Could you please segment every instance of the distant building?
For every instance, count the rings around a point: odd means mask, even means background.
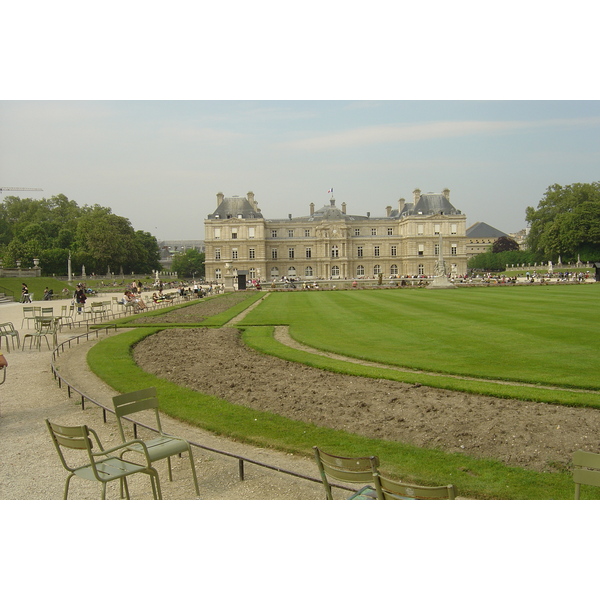
[[[496,240],[501,237],[510,237],[509,235],[483,222],[477,222],[466,229],[466,234],[467,240],[466,247],[467,259],[487,251]]]
[[[221,280],[227,268],[246,271],[249,279],[273,280],[284,277],[303,279],[343,279],[411,276],[434,275],[436,263],[442,253],[449,273],[462,274],[467,271],[466,235],[466,217],[449,202],[450,191],[422,194],[418,189],[413,191],[413,203],[400,199],[396,208],[387,205],[384,217],[348,214],[345,202],[338,207],[332,195],[329,204],[315,211],[314,203],[310,203],[308,216],[283,219],[267,219],[263,216],[253,193],[249,191],[246,197],[217,195],[217,208],[205,219],[206,275],[207,280]]]
[[[195,249],[202,253],[205,253],[205,247],[204,240],[165,240],[163,241],[159,241],[158,244],[160,251],[160,257],[159,261],[163,269],[163,270],[170,271],[174,256],[184,253],[190,249]]]

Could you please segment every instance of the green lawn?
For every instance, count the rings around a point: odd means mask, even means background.
[[[322,368],[371,377],[409,378],[427,384],[437,383],[476,393],[493,393],[493,382],[474,382],[418,373],[401,374],[375,367],[365,367],[288,348],[272,338],[272,325],[289,325],[294,338],[309,345],[345,355],[359,357],[377,362],[441,372],[574,386],[572,391],[538,390],[538,397],[523,386],[503,386],[503,395],[519,398],[599,406],[597,394],[577,392],[575,388],[599,389],[597,341],[599,326],[594,315],[600,294],[600,286],[591,285],[508,288],[470,288],[451,290],[388,290],[272,293],[255,307],[239,325],[245,330],[244,340],[258,350]],[[146,327],[104,340],[92,348],[87,358],[94,372],[122,393],[156,384],[164,412],[203,428],[246,442],[310,456],[312,445],[318,445],[335,454],[346,455],[379,454],[384,473],[420,484],[455,483],[460,495],[475,498],[534,499],[565,499],[573,497],[572,475],[567,471],[543,473],[506,466],[494,460],[480,460],[467,456],[366,438],[291,420],[266,412],[262,413],[180,387],[143,372],[133,362],[130,346],[161,328]],[[590,489],[585,492],[588,498],[600,499],[600,490]],[[230,310],[228,316],[244,309],[245,303]],[[589,402],[578,402],[577,395],[594,399]]]
[[[411,289],[292,293],[274,293],[247,315],[240,326],[289,325],[291,334],[296,340],[319,349],[387,364],[435,372],[596,390],[600,389],[600,354],[596,351],[600,338],[600,321],[595,314],[600,303],[600,285],[589,285],[500,288],[470,288],[443,290]]]

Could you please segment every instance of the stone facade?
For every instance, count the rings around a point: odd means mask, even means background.
[[[400,199],[396,208],[387,205],[385,217],[347,214],[345,202],[338,208],[332,195],[329,204],[317,211],[311,202],[308,216],[284,219],[264,219],[252,192],[245,197],[217,195],[217,209],[205,219],[206,275],[207,280],[222,281],[228,269],[247,271],[247,278],[268,281],[285,277],[304,280],[325,279],[345,279],[391,277],[434,275],[436,263],[440,256],[440,238],[443,246],[443,257],[449,272],[462,276],[467,270],[466,237],[466,216],[452,206],[447,189],[440,193],[423,194],[418,189],[413,192],[413,203]]]

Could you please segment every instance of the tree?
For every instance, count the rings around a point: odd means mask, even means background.
[[[195,249],[188,249],[184,254],[180,254],[174,257],[171,269],[176,272],[182,277],[194,277],[203,278],[205,273],[205,267],[204,263],[205,259],[205,254]]]
[[[514,239],[504,236],[497,239],[492,245],[492,252],[497,253],[511,251],[519,251],[519,245]]]
[[[531,227],[528,239],[528,246],[532,251],[541,253],[546,260],[557,260],[559,254],[563,260],[575,260],[579,255],[582,260],[589,261],[600,259],[600,182],[576,183],[566,186],[555,184],[547,189],[537,208],[527,207],[526,218]]]

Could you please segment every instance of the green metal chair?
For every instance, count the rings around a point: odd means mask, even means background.
[[[20,349],[24,350],[26,338],[30,337],[30,350],[35,340],[35,345],[41,352],[42,338],[46,341],[49,351],[51,348],[48,340],[48,336],[51,336],[53,341],[53,346],[57,346],[57,335],[58,321],[53,317],[35,317],[35,332],[31,333],[26,333],[23,337],[23,342]]]
[[[12,322],[8,322],[0,324],[0,349],[2,342],[2,337],[6,338],[6,346],[8,351],[10,352],[9,338],[12,343],[12,347],[14,350],[14,341],[16,337],[17,343],[17,348],[20,347],[20,342],[19,331],[15,330],[14,326]]]
[[[373,473],[378,472],[379,460],[376,456],[355,458],[335,456],[324,452],[315,446],[313,448],[315,453],[315,457],[324,486],[327,500],[333,500],[331,486],[327,477],[347,483],[369,483],[346,499],[355,500],[372,500],[376,499],[376,493],[371,484],[373,479]]]
[[[41,315],[39,316],[46,317],[50,317],[54,316],[54,308],[52,307],[42,307],[41,310]]]
[[[373,481],[377,495],[377,500],[444,500],[454,500],[456,496],[456,491],[454,485],[438,486],[433,487],[409,484],[394,481],[374,472],[373,475]]]
[[[152,466],[144,443],[140,440],[136,440],[105,450],[104,449],[96,432],[85,425],[79,426],[62,426],[52,423],[46,418],[46,424],[53,442],[64,468],[70,473],[66,480],[63,499],[67,499],[71,479],[75,476],[90,481],[99,481],[102,485],[101,499],[106,499],[106,484],[111,481],[120,480],[120,493],[122,499],[124,490],[127,499],[130,499],[129,491],[126,478],[131,475],[142,473],[149,475],[151,479],[153,495],[154,499],[162,499],[158,474]],[[145,454],[145,465],[136,464],[111,455],[116,452],[134,444]],[[89,463],[76,467],[70,466],[65,455],[70,450],[82,450],[86,452],[88,457]],[[93,452],[94,441],[100,451]]]
[[[72,328],[74,324],[73,315],[72,306],[62,305],[60,315],[60,323],[59,327],[61,328],[65,324]]]
[[[573,455],[573,466],[574,464],[573,478],[575,485],[575,500],[580,500],[580,491],[581,485],[587,485],[600,487],[600,454],[578,450]]]
[[[156,388],[152,387],[113,397],[113,402],[122,441],[126,442],[126,437],[123,422],[127,416],[150,411],[153,415],[159,436],[144,441],[151,463],[166,458],[168,465],[169,480],[173,482],[171,461],[171,457],[186,452],[188,453],[196,494],[200,494],[191,446],[187,440],[164,433],[161,425]],[[133,445],[122,453],[129,451],[143,452],[144,448]],[[137,437],[137,427],[134,423],[134,437]]]
[[[41,316],[41,307],[36,307],[31,306],[27,307],[23,307],[23,317],[22,322],[21,329],[23,329],[25,323],[27,323],[27,327],[29,330],[29,321],[35,321],[36,316]]]

